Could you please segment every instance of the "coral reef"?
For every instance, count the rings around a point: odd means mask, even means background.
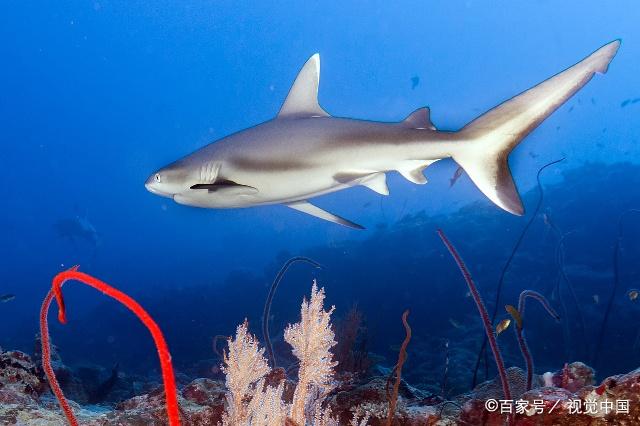
[[[557,371],[534,377],[534,389],[526,391],[526,373],[518,368],[507,368],[507,375],[514,397],[523,410],[519,413],[514,406],[514,424],[520,426],[542,425],[593,426],[636,424],[640,419],[640,395],[637,389],[640,382],[640,368],[625,374],[608,377],[598,384],[594,384],[594,371],[583,363],[571,363]],[[398,404],[393,424],[400,426],[439,425],[477,425],[502,426],[504,418],[499,412],[485,409],[488,399],[504,399],[499,378],[478,385],[474,390],[445,401],[402,382],[399,388]],[[0,424],[14,425],[35,424],[46,426],[57,426],[65,424],[65,418],[47,391],[45,382],[38,377],[36,365],[27,354],[15,351],[0,352]],[[325,400],[325,408],[332,413],[335,424],[362,426],[380,426],[385,424],[388,414],[388,406],[385,377],[380,376],[361,381],[339,381]],[[166,405],[162,386],[152,390],[124,401],[111,408],[82,407],[70,401],[80,423],[89,426],[127,425],[132,426],[166,426]],[[222,422],[227,404],[228,391],[223,382],[199,378],[184,385],[178,395],[182,424],[192,426],[215,425]],[[282,377],[277,386],[266,385],[259,402],[274,401],[284,387],[282,398],[287,401],[287,387],[295,385]],[[270,404],[263,404],[262,408],[272,412]],[[261,379],[266,384],[269,380],[267,375]]]

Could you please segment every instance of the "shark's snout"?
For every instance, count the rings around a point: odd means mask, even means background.
[[[155,173],[148,178],[145,183],[145,188],[150,192],[156,195],[165,197],[172,198],[174,194],[168,191],[161,181],[158,173]]]

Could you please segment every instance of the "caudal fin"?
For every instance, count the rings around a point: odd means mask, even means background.
[[[508,163],[508,155],[516,145],[543,121],[589,81],[595,73],[605,73],[620,45],[620,40],[616,40],[599,49],[573,66],[528,90],[499,105],[465,126],[459,133],[461,141],[459,150],[453,154],[453,158],[467,173],[480,190],[494,203],[505,210],[517,215],[522,215],[524,211],[518,192],[512,178]]]

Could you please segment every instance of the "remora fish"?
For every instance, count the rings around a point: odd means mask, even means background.
[[[605,73],[621,42],[617,40],[604,46],[577,64],[494,108],[457,131],[438,131],[430,121],[428,108],[420,108],[399,123],[387,123],[332,117],[320,107],[317,98],[319,79],[319,54],[313,55],[302,68],[276,118],[226,137],[208,145],[152,174],[144,184],[150,192],[173,199],[176,203],[205,208],[235,208],[274,204],[280,204],[323,219],[356,228],[361,226],[311,204],[308,199],[358,185],[367,187],[380,194],[389,195],[385,173],[395,170],[414,184],[427,183],[423,170],[439,159],[452,157],[464,170],[479,189],[500,208],[517,215],[522,215],[524,210],[510,172],[507,159],[512,149],[547,117],[589,81],[595,73]]]

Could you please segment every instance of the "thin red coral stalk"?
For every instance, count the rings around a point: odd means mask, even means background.
[[[389,405],[387,419],[385,425],[387,426],[391,426],[395,415],[395,413],[401,380],[402,369],[407,357],[407,351],[406,349],[412,337],[412,332],[407,320],[409,314],[409,310],[405,310],[402,316],[402,320],[406,335],[399,352],[398,361],[394,370],[396,376],[393,388],[393,392],[390,396],[388,393]]]
[[[471,294],[475,302],[484,326],[486,335],[495,359],[496,364],[501,382],[505,400],[511,400],[511,393],[502,357],[496,340],[488,313],[481,297],[472,278],[472,277],[462,259],[452,244],[448,239],[442,230],[438,229],[438,234],[457,264],[469,288]]]
[[[69,422],[73,426],[79,425],[77,420],[55,376],[51,363],[50,342],[47,315],[54,296],[58,305],[58,318],[61,323],[66,324],[66,309],[61,289],[67,280],[75,280],[94,288],[124,305],[137,316],[150,332],[156,346],[160,362],[166,397],[167,413],[170,426],[180,426],[180,420],[175,379],[169,350],[161,330],[149,314],[132,298],[102,281],[87,274],[78,271],[78,266],[58,274],[53,278],[52,287],[43,302],[40,313],[40,326],[42,349],[42,359],[43,367],[53,392],[58,400]]]
[[[526,298],[532,298],[538,301],[548,313],[551,316],[557,321],[559,321],[560,317],[554,309],[553,309],[543,295],[533,290],[523,290],[519,296],[518,311],[520,318],[520,323],[515,328],[518,343],[526,364],[527,372],[527,380],[526,391],[531,390],[532,385],[534,365],[532,356],[525,338],[523,327],[526,302]]]

